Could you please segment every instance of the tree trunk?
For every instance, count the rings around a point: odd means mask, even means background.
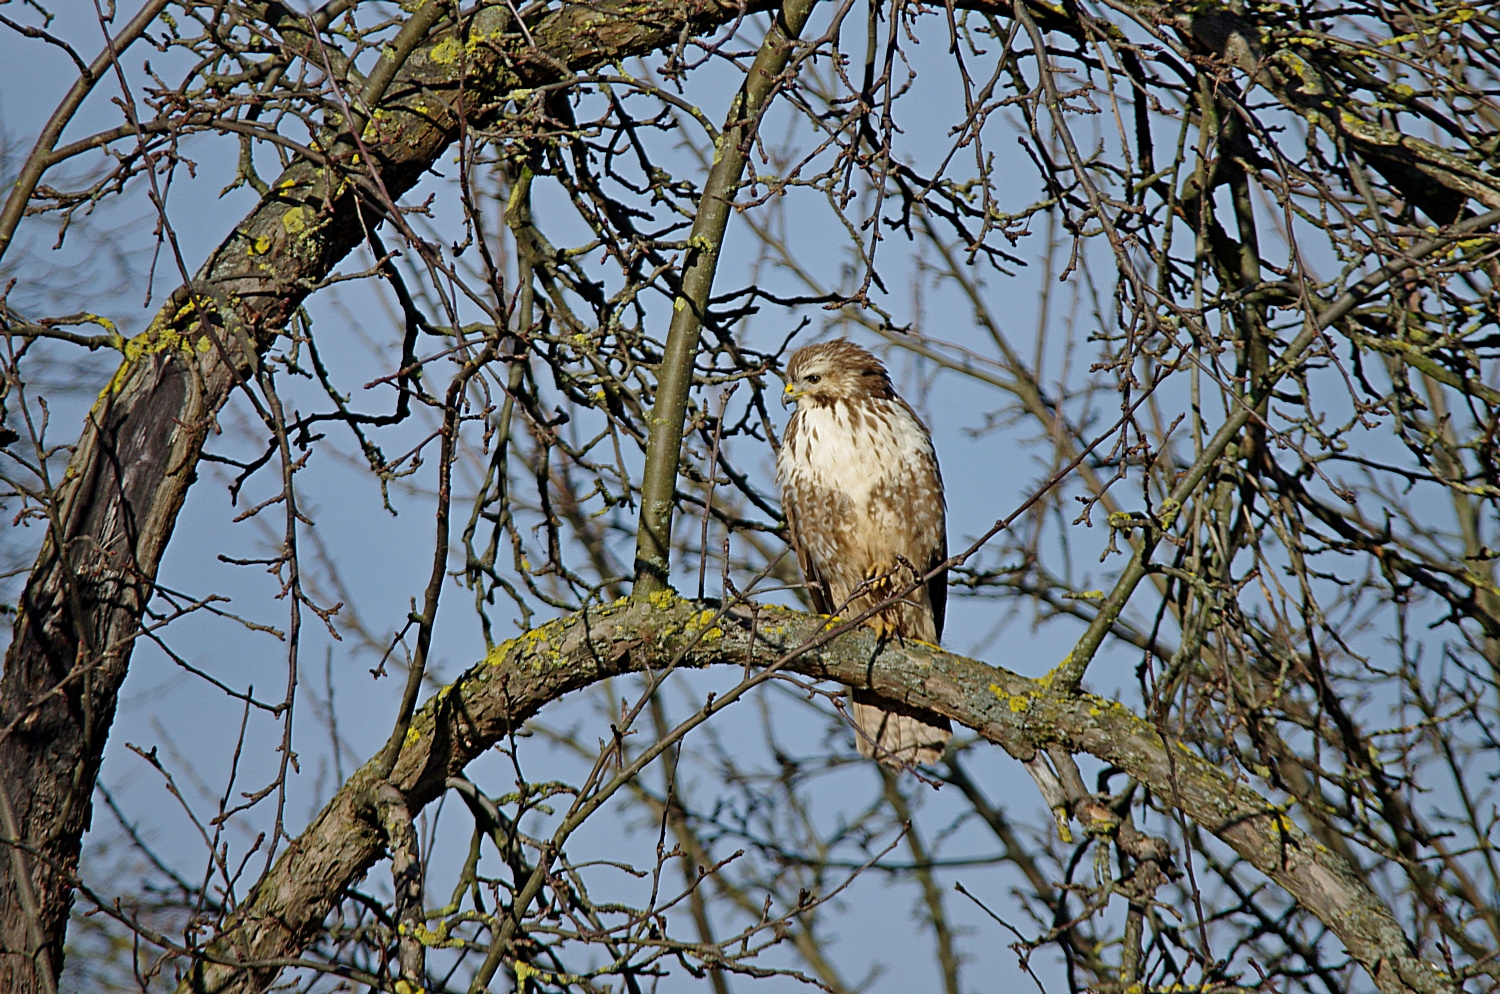
[[[657,50],[690,32],[710,30],[746,12],[734,3],[699,1],[657,4],[648,24],[628,2],[564,8],[530,29],[532,40],[504,35],[510,14],[504,4],[486,8],[467,20],[461,58],[454,58],[450,26],[434,34],[411,54],[385,92],[377,133],[364,141],[380,177],[375,184],[352,141],[325,134],[326,160],[294,162],[203,266],[191,284],[178,289],[145,333],[127,343],[121,367],[89,414],[62,483],[55,488],[47,537],[26,585],[0,685],[0,831],[12,843],[0,865],[0,991],[53,991],[62,966],[64,940],[82,837],[90,822],[92,792],[123,680],[160,562],[216,414],[306,296],[386,213],[376,188],[399,199],[458,137],[460,82],[468,106],[495,107],[513,89],[534,87],[580,69]],[[289,48],[321,62],[306,33],[306,22],[275,3],[256,8]]]

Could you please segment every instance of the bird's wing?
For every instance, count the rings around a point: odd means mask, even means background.
[[[948,550],[946,523],[946,501],[943,481],[935,452],[931,447],[930,435],[926,426],[908,404],[901,402],[906,411],[920,427],[928,443],[927,455],[924,460],[927,473],[918,479],[916,485],[918,493],[912,495],[917,501],[933,503],[935,532],[924,536],[917,542],[927,544],[926,555],[913,556],[913,561],[921,564],[923,574],[931,571],[948,558]],[[926,585],[928,598],[932,613],[936,639],[940,642],[944,627],[947,596],[947,568],[929,578]]]
[[[808,593],[814,610],[821,614],[831,614],[834,608],[829,599],[827,585],[808,553],[807,545],[801,533],[796,487],[789,486],[784,493],[783,509],[787,520],[790,540],[807,587]]]
[[[935,633],[940,644],[943,631],[946,611],[947,589],[947,569],[945,568],[927,580],[927,593],[933,616]],[[945,530],[924,572],[929,571],[948,558],[946,534]]]

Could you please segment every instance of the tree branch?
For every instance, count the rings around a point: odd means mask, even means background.
[[[650,418],[634,572],[636,581],[632,595],[642,597],[667,589],[674,499],[687,401],[701,328],[733,203],[761,117],[781,84],[795,43],[816,0],[789,0],[765,37],[742,86],[730,106],[724,127],[716,139],[713,163],[699,202],[683,268],[683,275],[657,377],[656,397]]]
[[[297,159],[140,335],[124,344],[125,359],[91,411],[60,484],[52,489],[50,528],[23,594],[0,688],[0,776],[10,787],[21,847],[43,855],[32,862],[44,949],[37,948],[19,887],[16,861],[0,860],[0,988],[30,989],[39,968],[58,973],[71,895],[68,870],[76,866],[93,787],[143,611],[213,421],[235,386],[245,380],[309,293],[458,137],[464,106],[502,108],[509,93],[549,83],[598,64],[645,54],[744,15],[738,3],[693,0],[657,5],[651,18],[641,18],[637,4],[619,1],[565,6],[532,28],[529,39],[505,33],[511,15],[505,3],[484,7],[467,20],[462,42],[450,28],[417,45],[385,91],[378,141],[366,145],[376,158],[357,163],[349,136],[325,131],[317,144],[321,157]],[[254,8],[270,26],[306,35],[308,23],[273,3]]]
[[[827,619],[773,607],[720,614],[667,593],[646,601],[624,601],[566,616],[499,646],[461,677],[428,701],[412,722],[407,746],[389,778],[413,813],[440,796],[447,779],[513,732],[548,703],[611,676],[660,670],[672,659],[683,669],[720,665],[770,667],[864,689],[961,722],[1022,760],[1050,747],[1087,753],[1115,766],[1164,798],[1275,882],[1332,930],[1385,994],[1434,994],[1457,991],[1452,981],[1418,958],[1388,907],[1342,858],[1306,835],[1282,809],[1176,740],[1164,740],[1151,724],[1120,704],[1087,694],[1067,695],[1046,679],[1036,680],[922,644],[880,646],[863,628],[829,639]],[[377,772],[373,761],[352,776],[225,925],[180,990],[232,994],[263,990],[276,978],[275,965],[310,944],[339,895],[382,857],[386,835],[361,803]]]

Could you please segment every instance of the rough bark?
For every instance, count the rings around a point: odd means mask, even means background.
[[[722,617],[703,605],[661,592],[648,600],[621,602],[559,619],[502,645],[429,701],[414,719],[402,754],[390,778],[413,814],[440,796],[446,779],[507,736],[547,703],[608,677],[663,668],[676,659],[678,667],[783,665],[788,672],[850,685],[960,722],[1024,760],[1049,747],[1085,752],[1119,767],[1244,857],[1328,926],[1386,994],[1452,992],[1456,986],[1417,956],[1389,909],[1339,855],[1310,838],[1276,805],[1176,741],[1164,741],[1156,729],[1122,705],[1091,695],[1060,694],[1049,676],[1037,680],[917,643],[881,647],[861,628],[796,653],[826,626],[826,620],[782,609],[761,608],[756,616]],[[371,763],[351,777],[206,948],[182,991],[236,994],[265,990],[284,964],[314,940],[335,900],[382,857],[386,837],[363,798],[375,782]]]
[[[470,19],[461,41],[447,28],[419,47],[394,78],[369,141],[380,183],[345,169],[353,163],[354,146],[327,136],[324,159],[296,161],[171,300],[147,331],[126,345],[124,361],[89,415],[50,510],[49,532],[24,591],[0,689],[0,828],[8,845],[0,866],[0,990],[47,990],[61,969],[62,946],[82,833],[87,829],[94,781],[145,604],[215,414],[308,293],[383,215],[376,186],[400,198],[458,136],[460,75],[469,107],[495,107],[511,91],[554,81],[576,70],[660,49],[766,6],[703,0],[642,4],[623,1],[561,8],[530,29],[531,41],[506,33],[507,5],[489,6]],[[1193,3],[1173,23],[1213,54],[1254,77],[1284,105],[1345,138],[1435,217],[1446,221],[1468,197],[1490,206],[1500,203],[1500,185],[1469,157],[1378,128],[1364,109],[1335,91],[1319,67],[1323,52],[1265,51],[1258,24],[1225,8]],[[1400,934],[1389,921],[1369,933],[1341,917],[1340,934],[1385,990],[1428,989],[1425,968],[1399,949],[1387,961],[1373,951]],[[277,3],[250,7],[294,49],[305,43],[304,21]],[[1038,5],[1042,26],[1080,33],[1080,24]],[[1306,887],[1318,874],[1284,875],[1287,888]],[[1288,859],[1285,838],[1275,838],[1275,859]],[[1337,879],[1328,893],[1342,900],[1348,894]],[[1309,908],[1328,903],[1309,891]],[[954,6],[1001,10],[979,2]]]
[[[294,162],[141,335],[125,344],[122,364],[90,414],[53,500],[49,531],[22,596],[0,690],[0,828],[11,843],[0,865],[0,991],[50,990],[61,968],[63,942],[82,835],[89,825],[95,777],[152,584],[215,415],[308,294],[384,215],[378,186],[395,199],[404,194],[458,137],[460,80],[468,106],[493,107],[516,89],[533,87],[604,62],[648,53],[741,16],[745,9],[731,3],[690,0],[652,5],[650,17],[629,2],[565,7],[530,29],[537,47],[505,33],[509,8],[490,6],[469,19],[463,43],[441,29],[411,55],[386,92],[376,127],[364,135],[379,184],[355,165],[355,144],[331,132],[324,136],[324,160]],[[306,49],[305,22],[275,3],[258,9],[291,49]]]

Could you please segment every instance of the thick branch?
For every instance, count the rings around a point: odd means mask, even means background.
[[[1334,137],[1344,139],[1405,195],[1441,224],[1456,220],[1467,198],[1491,209],[1500,207],[1500,187],[1487,163],[1477,161],[1470,153],[1452,151],[1413,135],[1392,130],[1374,122],[1379,113],[1330,83],[1329,63],[1334,53],[1328,48],[1297,45],[1295,29],[1277,39],[1278,13],[1265,14],[1258,22],[1225,4],[1170,4],[1164,16],[1153,8],[1152,16],[1171,24],[1220,59],[1244,72],[1285,107]],[[1274,47],[1273,39],[1286,47]]]
[[[1454,984],[1418,958],[1388,908],[1338,855],[1313,841],[1275,805],[1177,741],[1164,741],[1154,727],[1122,705],[1087,694],[1070,696],[1054,691],[1051,679],[1036,680],[920,644],[880,647],[862,628],[800,653],[796,651],[826,628],[826,620],[782,609],[761,608],[757,617],[722,618],[700,605],[663,593],[643,601],[628,601],[564,617],[498,647],[457,681],[428,701],[412,722],[409,742],[390,778],[413,812],[436,799],[449,779],[553,700],[609,677],[662,668],[676,658],[680,667],[773,665],[786,660],[785,671],[845,684],[948,716],[1023,759],[1048,746],[1092,754],[1137,779],[1266,874],[1336,934],[1384,993],[1455,992]],[[361,804],[376,771],[368,764],[352,777],[231,918],[183,989],[228,994],[262,990],[275,978],[275,967],[243,968],[296,956],[315,937],[337,898],[381,857],[386,837]]]

